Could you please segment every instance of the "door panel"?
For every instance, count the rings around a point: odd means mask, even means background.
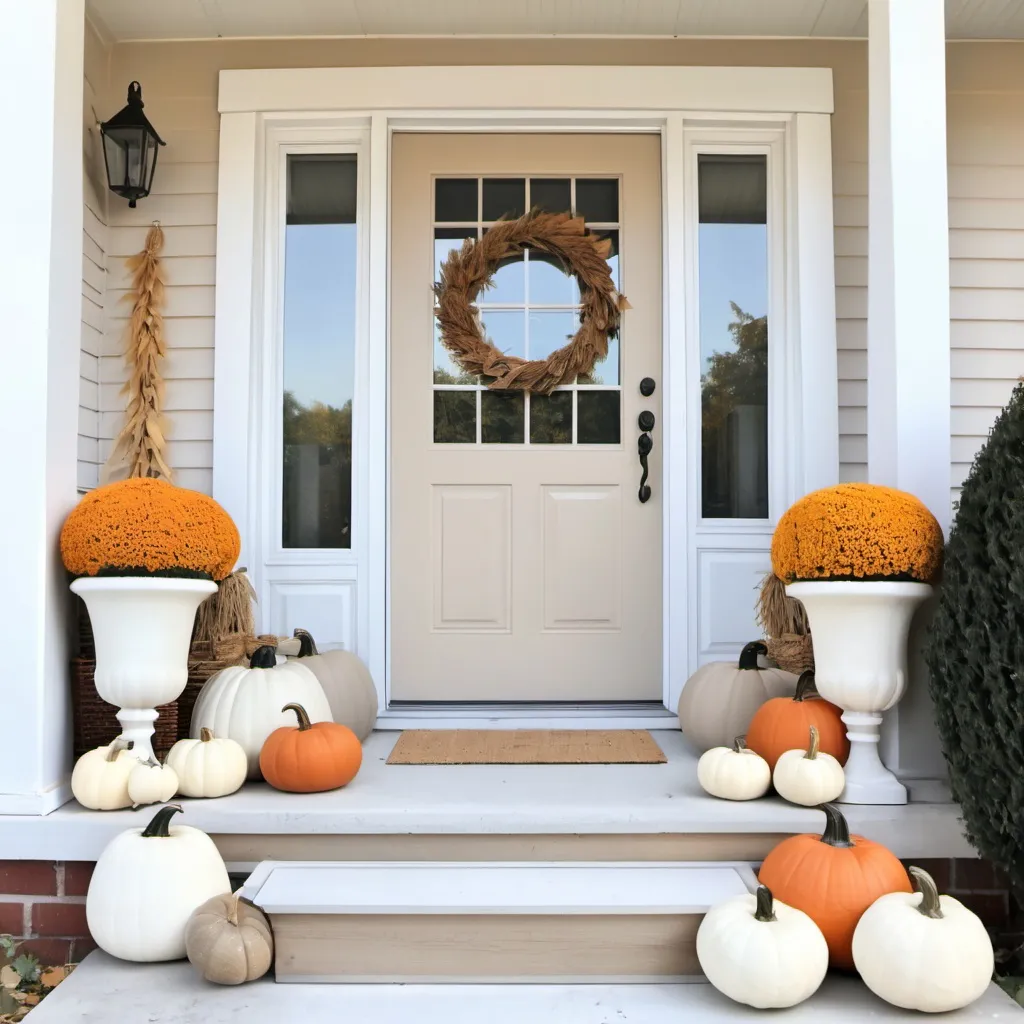
[[[392,153],[390,404],[391,507],[391,699],[395,701],[593,702],[659,700],[662,694],[661,592],[662,588],[660,390],[644,398],[637,387],[644,376],[662,381],[660,138],[645,135],[397,134]],[[632,306],[624,315],[620,337],[592,376],[545,397],[494,392],[455,365],[436,336],[432,288],[440,262],[467,237],[477,238],[495,218],[539,205],[557,211],[570,206],[613,242],[612,268]],[[550,260],[529,252],[498,270],[494,287],[480,296],[480,316],[489,337],[504,351],[541,359],[576,331],[578,298],[575,282]],[[645,409],[656,416],[650,465],[651,500],[639,502],[638,415]]]

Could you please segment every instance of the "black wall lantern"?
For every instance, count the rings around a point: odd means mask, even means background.
[[[109,188],[118,195],[129,200],[129,207],[134,208],[138,199],[147,197],[150,192],[157,161],[158,147],[165,145],[143,112],[141,85],[134,80],[128,88],[127,105],[108,121],[101,123],[100,128],[103,140],[105,164]]]

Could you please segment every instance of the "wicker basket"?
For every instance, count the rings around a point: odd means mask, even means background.
[[[788,633],[776,638],[769,638],[766,642],[769,658],[785,671],[798,675],[805,671],[815,669],[811,634],[798,634]]]

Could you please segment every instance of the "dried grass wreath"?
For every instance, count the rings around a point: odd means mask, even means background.
[[[489,389],[526,391],[546,394],[593,371],[595,364],[607,356],[609,338],[617,335],[621,313],[630,305],[615,287],[607,260],[611,252],[611,241],[587,231],[583,219],[566,213],[533,212],[515,220],[497,222],[477,241],[467,239],[459,250],[453,250],[440,270],[440,280],[434,288],[438,303],[437,316],[443,343],[466,373],[493,377]],[[557,257],[567,273],[576,276],[581,292],[580,327],[569,343],[542,360],[526,360],[501,353],[483,333],[478,309],[474,304],[482,291],[491,286],[500,262],[519,254],[528,246]]]

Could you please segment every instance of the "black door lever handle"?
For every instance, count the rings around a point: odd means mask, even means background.
[[[638,494],[639,502],[646,503],[652,495],[651,487],[647,484],[649,473],[648,458],[653,448],[653,441],[650,434],[655,425],[655,416],[650,410],[643,410],[638,417],[638,426],[641,432],[638,438],[638,453],[642,472]]]

